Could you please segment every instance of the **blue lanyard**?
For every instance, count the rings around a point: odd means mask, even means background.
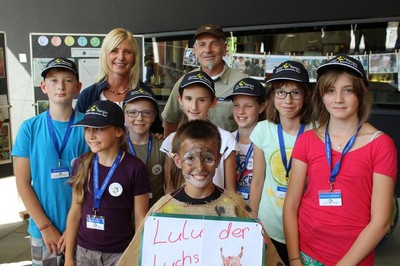
[[[49,132],[53,142],[55,148],[58,154],[58,163],[60,167],[61,165],[61,155],[66,146],[72,130],[72,126],[74,121],[75,113],[73,109],[69,120],[67,129],[64,136],[61,147],[59,145],[54,128],[51,119],[50,113],[48,110],[46,118]]]
[[[251,143],[247,152],[245,159],[245,160],[242,165],[240,159],[240,154],[239,152],[236,156],[236,162],[237,166],[241,173],[241,176],[239,177],[242,177],[243,171],[246,169],[251,156],[252,156],[253,152],[253,143]],[[239,132],[237,132],[236,139],[239,144]]]
[[[150,158],[152,147],[152,134],[150,133],[149,137],[147,153],[146,164],[146,166]],[[129,134],[127,134],[127,140],[130,150],[131,154],[135,156],[137,156],[135,151],[134,146],[129,136]]]
[[[327,159],[329,168],[331,173],[330,174],[329,185],[330,183],[330,190],[331,192],[333,190],[333,186],[340,169],[341,161],[345,155],[350,150],[354,143],[356,138],[357,133],[358,133],[362,126],[363,125],[359,125],[356,132],[354,133],[346,144],[344,148],[340,158],[338,162],[337,162],[332,171],[332,154],[331,141],[328,130],[329,121],[328,123],[325,132],[325,146]]]
[[[98,169],[99,165],[98,158],[98,154],[95,154],[93,161],[94,163],[93,169],[94,175],[94,207],[95,215],[97,211],[98,211],[103,194],[111,179],[117,167],[118,166],[123,153],[123,150],[121,149],[118,154],[111,167],[107,174],[107,175],[100,189],[99,188],[99,171]]]
[[[278,135],[280,150],[282,162],[286,171],[286,178],[290,177],[289,176],[289,173],[291,169],[292,158],[290,156],[289,163],[287,161],[285,146],[284,142],[283,131],[281,123],[279,123],[278,126]],[[296,139],[304,132],[305,128],[305,124],[301,124],[297,135],[296,138]]]

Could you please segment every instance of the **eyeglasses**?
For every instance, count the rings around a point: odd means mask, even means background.
[[[303,99],[304,95],[304,92],[299,90],[296,90],[289,92],[279,89],[275,90],[272,92],[275,94],[275,98],[280,99],[285,99],[289,93],[291,99],[295,100],[299,100]]]
[[[143,117],[148,118],[152,117],[154,115],[154,111],[148,110],[136,111],[138,110],[126,110],[125,113],[130,117],[138,117],[140,113]]]

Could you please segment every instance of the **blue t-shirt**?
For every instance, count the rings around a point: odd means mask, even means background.
[[[42,113],[23,122],[21,125],[12,150],[12,156],[28,158],[30,161],[31,185],[39,201],[42,208],[47,216],[60,233],[64,232],[66,228],[66,221],[72,198],[72,191],[71,187],[68,183],[69,178],[51,178],[51,170],[57,168],[58,162],[58,153],[56,150],[48,128],[46,118],[47,112]],[[68,168],[71,174],[72,161],[83,153],[88,151],[89,149],[84,139],[84,130],[80,127],[73,127],[69,138],[65,148],[61,155],[61,163],[62,167]],[[59,145],[60,147],[68,126],[68,122],[63,122],[52,120],[53,125]],[[41,234],[37,226],[31,218],[28,229],[29,234],[36,238],[42,238]],[[82,119],[84,114],[76,112],[74,123]]]

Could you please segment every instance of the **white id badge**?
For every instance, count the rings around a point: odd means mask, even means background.
[[[55,168],[51,169],[51,178],[54,179],[65,178],[69,178],[69,169],[64,167],[60,167],[62,168]]]
[[[339,190],[335,190],[331,191],[328,190],[324,191],[319,191],[319,205],[322,206],[342,206],[342,200],[341,191]]]
[[[277,186],[277,190],[276,194],[277,198],[285,198],[286,196],[287,191],[287,187],[281,186]]]
[[[105,227],[105,218],[104,216],[88,215],[87,214],[86,222],[87,228],[90,229],[100,230],[104,231]]]

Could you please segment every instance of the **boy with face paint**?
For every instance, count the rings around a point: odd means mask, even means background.
[[[251,210],[240,196],[234,192],[227,191],[213,184],[213,177],[217,167],[220,162],[221,154],[219,153],[221,144],[221,137],[217,127],[207,120],[192,120],[180,126],[173,140],[172,146],[173,158],[175,164],[180,170],[186,182],[183,186],[160,199],[149,211],[147,216],[153,213],[165,213],[233,217],[240,217],[255,218]],[[142,223],[134,238],[120,259],[117,265],[139,265],[140,251],[141,245],[140,245],[144,224]],[[268,265],[277,265],[281,260],[268,236],[265,234],[267,245],[265,258]]]

